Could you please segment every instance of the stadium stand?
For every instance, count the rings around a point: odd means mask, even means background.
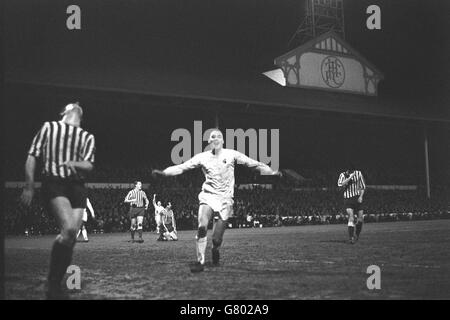
[[[234,211],[236,215],[229,221],[232,228],[247,227],[261,227],[298,225],[346,223],[345,211],[342,205],[341,194],[335,189],[326,190],[318,189],[295,191],[291,189],[280,189],[269,190],[261,188],[256,188],[252,190],[236,190]],[[369,190],[365,198],[365,222],[378,222],[408,220],[443,219],[450,218],[449,188],[441,188],[433,191],[433,197],[429,200],[425,199],[423,190]],[[6,234],[22,234],[26,231],[30,234],[49,234],[57,232],[56,222],[54,218],[48,215],[40,205],[39,189],[37,189],[37,195],[30,208],[26,209],[19,203],[20,189],[6,189],[6,195],[5,222]],[[88,220],[88,229],[92,232],[120,232],[127,231],[129,227],[128,208],[123,202],[127,190],[115,188],[107,189],[90,189],[90,198],[96,213],[96,220]],[[199,185],[195,188],[161,188],[151,185],[149,190],[144,190],[149,194],[156,192],[164,204],[168,201],[172,202],[179,230],[196,229],[198,204],[197,197]],[[155,230],[153,209],[150,205],[144,224],[144,231]]]

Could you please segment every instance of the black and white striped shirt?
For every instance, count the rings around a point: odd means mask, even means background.
[[[128,201],[132,200],[131,204],[133,204],[137,206],[138,207],[143,207],[144,205],[144,200],[145,202],[145,206],[149,206],[148,205],[149,202],[145,192],[141,190],[135,189],[131,190],[131,192],[130,190],[125,199]]]
[[[342,172],[339,177],[338,182],[338,186],[340,187],[344,187],[344,198],[351,198],[357,196],[359,196],[361,190],[365,190],[366,187],[362,173],[360,171],[354,170],[355,174],[349,182],[345,185],[344,186],[343,181],[347,179],[350,175],[349,173],[347,176],[347,172]]]
[[[41,158],[43,165],[42,171],[45,176],[49,176],[62,178],[75,177],[75,173],[62,164],[67,161],[88,161],[94,163],[95,159],[95,140],[94,135],[86,131],[79,127],[74,126],[61,121],[46,122],[35,136],[30,147],[28,154],[37,158]],[[81,178],[79,175],[75,178]]]

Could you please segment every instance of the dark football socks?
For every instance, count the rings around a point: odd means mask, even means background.
[[[69,246],[62,244],[59,241],[55,241],[52,248],[50,265],[50,269],[48,277],[49,284],[50,290],[59,288],[62,280],[66,272],[67,268],[71,264],[73,249],[73,245]]]
[[[351,226],[348,226],[348,231],[349,237],[351,240],[354,236],[354,233],[355,227]]]
[[[362,222],[358,222],[356,225],[356,237],[359,237],[360,233],[361,233],[363,224]]]

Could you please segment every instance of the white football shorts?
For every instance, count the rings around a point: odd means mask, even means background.
[[[214,212],[219,212],[220,216],[223,221],[227,221],[233,214],[233,204],[234,202],[232,198],[226,198],[215,195],[209,194],[210,193],[201,192],[198,197],[200,204],[205,204],[211,207]]]

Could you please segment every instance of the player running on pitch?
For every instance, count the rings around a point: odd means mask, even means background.
[[[153,204],[155,211],[156,234],[160,234],[161,221],[161,217],[164,210],[164,207],[162,206],[161,201],[156,202],[156,194],[154,194],[153,197]]]
[[[172,240],[176,241],[178,240],[177,236],[176,223],[171,203],[169,201],[163,213],[162,218],[162,228],[161,237],[166,240]]]
[[[95,219],[95,215],[93,207],[89,199],[90,198],[86,198],[86,204],[87,208],[84,209],[84,211],[82,221],[82,225],[79,231],[78,230],[77,238],[77,240],[81,233],[85,242],[89,242],[89,240],[87,234],[86,224],[88,219],[88,216],[87,211],[89,210],[90,213],[92,218]]]
[[[196,155],[182,164],[169,167],[162,171],[158,170],[153,170],[153,174],[159,174],[163,176],[174,176],[179,175],[188,170],[201,167],[205,177],[205,181],[202,186],[202,190],[199,195],[198,228],[196,239],[197,262],[191,269],[192,272],[199,272],[204,270],[205,258],[205,254],[207,243],[207,227],[210,219],[213,213],[219,213],[218,219],[214,223],[212,241],[213,245],[212,250],[212,261],[213,265],[218,265],[220,260],[219,247],[221,246],[228,219],[233,214],[233,206],[234,186],[235,182],[234,171],[235,164],[242,164],[248,167],[255,168],[262,174],[267,175],[281,175],[281,172],[275,171],[265,164],[252,159],[237,151],[223,148],[224,141],[222,132],[217,129],[211,132],[208,141],[212,149]]]

